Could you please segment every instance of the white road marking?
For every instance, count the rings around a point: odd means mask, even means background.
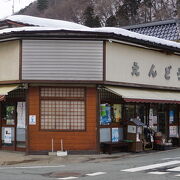
[[[106,174],[106,172],[94,172],[96,173],[85,174],[88,176],[94,176]]]
[[[179,177],[180,175],[180,174],[176,175],[175,176]]]
[[[170,173],[168,172],[160,172],[156,171],[154,172],[149,172],[148,174],[161,175]]]
[[[157,168],[167,166],[169,165],[180,164],[180,161],[171,161],[169,162],[161,163],[150,165],[144,166],[133,168],[122,170],[120,171],[131,172],[136,172],[146,170]]]
[[[79,177],[72,177],[74,176],[70,177],[59,178],[57,179],[64,180],[77,179]]]
[[[176,159],[174,160],[180,159],[180,157],[177,157],[173,158],[164,158],[161,160],[173,160]]]
[[[43,168],[52,168],[61,167],[65,167],[65,165],[61,165],[57,166],[28,166],[14,167],[0,167],[0,171],[2,169],[30,169]]]
[[[167,169],[167,171],[180,172],[180,166],[177,167],[169,169]]]

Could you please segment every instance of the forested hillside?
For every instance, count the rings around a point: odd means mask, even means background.
[[[136,24],[145,23],[154,21],[165,20],[175,18],[177,18],[180,13],[180,0],[38,0],[29,6],[19,12],[18,14],[30,15],[42,17],[58,19],[72,21],[79,23],[84,24],[91,27],[108,26],[122,26]]]

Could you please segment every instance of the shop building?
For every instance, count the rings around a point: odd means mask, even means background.
[[[174,138],[177,144],[179,141],[179,120],[180,116],[179,112],[180,96],[180,45],[177,43],[141,35],[121,29],[113,28],[95,28],[79,27],[75,29],[73,27],[63,28],[63,23],[57,28],[51,27],[25,27],[11,28],[0,30],[0,70],[1,132],[1,140],[0,149],[17,150],[23,150],[29,153],[46,153],[52,150],[52,139],[54,150],[60,150],[62,141],[65,150],[71,153],[81,152],[90,153],[96,153],[101,151],[100,147],[103,142],[114,142],[127,140],[127,125],[129,120],[136,119],[158,132],[161,132],[164,136],[166,141]],[[135,141],[141,142],[140,129],[136,134],[137,138]],[[129,131],[133,131],[131,125]]]

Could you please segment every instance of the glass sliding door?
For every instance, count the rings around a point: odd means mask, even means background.
[[[15,150],[15,135],[16,119],[16,105],[13,103],[9,103],[11,104],[5,104],[3,108],[2,109],[3,112],[1,113],[3,114],[2,119],[2,124],[1,133],[2,139],[1,144],[3,149]]]
[[[10,150],[25,150],[26,146],[26,128],[25,124],[26,104],[25,102],[17,102],[13,103],[7,102],[1,105],[1,149]]]

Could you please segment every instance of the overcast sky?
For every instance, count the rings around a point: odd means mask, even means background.
[[[12,14],[12,10],[13,0],[0,0],[0,19],[2,19],[6,17],[11,15]],[[16,12],[30,4],[32,2],[36,0],[14,0],[14,8],[15,12]]]

